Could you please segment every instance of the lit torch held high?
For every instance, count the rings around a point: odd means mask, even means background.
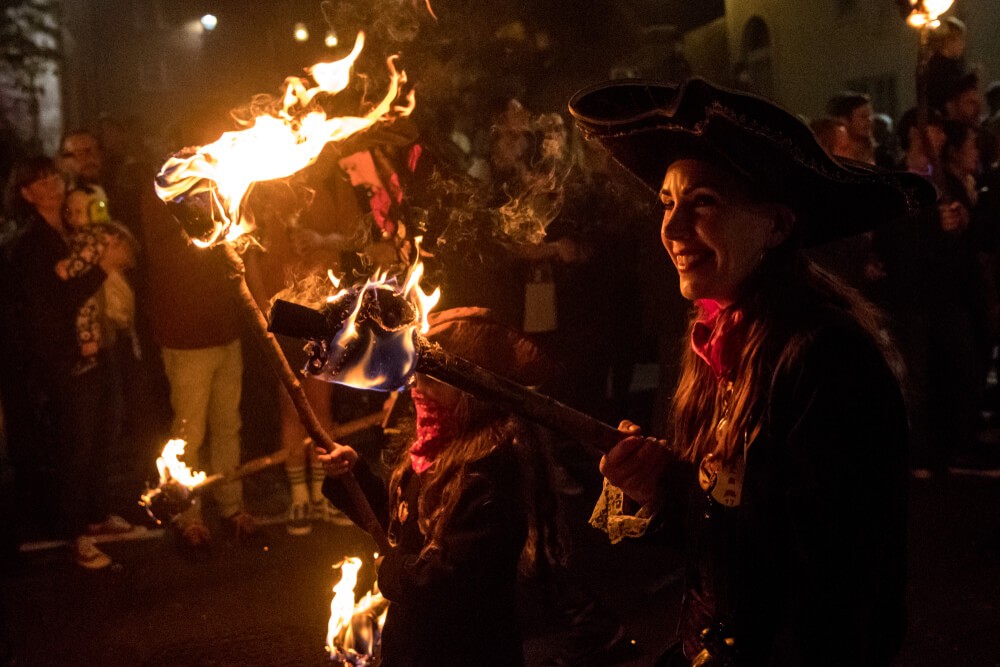
[[[348,86],[353,65],[363,47],[365,37],[360,33],[350,54],[339,61],[314,65],[309,71],[312,81],[297,76],[287,79],[281,96],[270,109],[247,122],[244,129],[224,133],[217,141],[201,147],[183,150],[165,163],[156,179],[156,194],[168,205],[194,244],[217,254],[243,317],[257,337],[270,365],[288,394],[310,438],[329,452],[339,447],[323,429],[275,339],[267,333],[267,322],[247,288],[242,260],[236,249],[250,243],[246,234],[254,229],[252,211],[246,206],[247,196],[255,183],[291,176],[314,162],[327,143],[340,141],[377,123],[410,114],[414,104],[412,93],[403,103],[398,99],[406,76],[395,69],[393,57],[387,61],[390,79],[386,93],[370,111],[362,116],[329,117],[318,102],[325,96],[336,95]],[[341,478],[357,508],[365,530],[371,534],[381,550],[389,549],[383,530],[354,479],[348,475]]]

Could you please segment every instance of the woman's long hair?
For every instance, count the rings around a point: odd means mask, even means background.
[[[784,243],[769,251],[733,306],[743,314],[731,334],[742,343],[731,384],[717,379],[708,365],[686,345],[678,386],[672,406],[672,435],[682,459],[697,462],[713,452],[726,462],[731,462],[744,455],[744,448],[760,434],[772,382],[777,370],[800,353],[811,331],[835,312],[856,323],[880,348],[893,371],[900,375],[902,369],[898,357],[888,344],[879,311],[858,292],[816,265],[806,257],[794,235]],[[697,318],[688,327],[689,336]]]
[[[537,427],[462,392],[455,409],[458,432],[451,442],[438,454],[431,469],[426,471],[418,502],[420,529],[427,539],[423,554],[441,549],[448,525],[469,476],[471,466],[499,448],[509,447],[517,461],[522,504],[528,524],[528,535],[519,566],[522,575],[531,575],[564,561],[564,550],[558,525],[557,501],[550,478],[552,464],[546,449],[541,441],[544,436]],[[403,447],[390,479],[390,506],[395,506],[403,476],[411,466],[408,449]]]

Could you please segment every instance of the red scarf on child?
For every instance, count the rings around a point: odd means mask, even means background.
[[[430,468],[437,456],[454,438],[457,433],[453,407],[444,406],[413,388],[410,393],[416,410],[416,439],[410,448],[411,466],[416,473],[422,473]]]
[[[743,318],[740,310],[723,308],[718,302],[706,299],[696,302],[701,312],[692,329],[691,340],[692,350],[709,365],[717,379],[733,380],[743,343],[734,333],[736,326]]]

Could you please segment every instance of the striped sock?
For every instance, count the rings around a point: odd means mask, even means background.
[[[309,492],[306,482],[306,470],[304,466],[300,467],[286,467],[286,472],[290,486],[291,502],[294,506],[309,503]]]
[[[310,470],[310,493],[312,502],[317,503],[323,500],[322,486],[326,477],[325,472],[322,467],[317,461],[313,461]]]

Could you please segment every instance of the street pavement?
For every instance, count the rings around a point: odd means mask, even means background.
[[[45,549],[21,554],[1,580],[11,642],[18,665],[159,666],[328,665],[324,648],[332,585],[338,577],[331,566],[346,555],[370,556],[374,545],[358,529],[316,524],[311,536],[289,537],[280,523],[265,526],[251,542],[239,543],[218,528],[210,551],[184,551],[169,531],[151,533],[142,539],[104,545],[116,565],[100,572],[86,572],[71,562],[63,549]],[[911,483],[910,578],[910,631],[898,666],[1000,665],[1000,480],[962,476]],[[627,637],[616,653],[617,665],[651,665],[652,656],[666,644],[676,621],[680,584],[677,556],[668,551],[639,544],[611,546],[585,525],[584,497],[573,514],[578,586],[590,591],[607,618],[621,620]],[[525,594],[523,626],[528,665],[539,666],[556,655],[572,653],[569,621],[540,595]],[[579,655],[566,664],[586,664]]]

